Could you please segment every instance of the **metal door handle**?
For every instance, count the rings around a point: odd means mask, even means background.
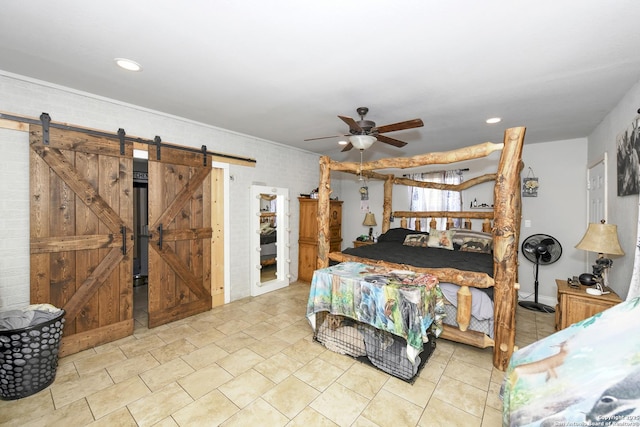
[[[160,249],[162,249],[163,243],[163,228],[162,224],[160,224],[157,229],[159,234],[158,238],[158,242],[157,244]]]

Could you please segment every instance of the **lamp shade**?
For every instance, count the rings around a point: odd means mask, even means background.
[[[619,243],[617,232],[617,225],[605,224],[603,220],[601,223],[590,223],[586,232],[582,239],[575,247],[578,249],[605,254],[614,255],[625,255]]]
[[[377,225],[376,221],[375,216],[373,213],[369,212],[367,213],[366,214],[363,223],[364,226],[375,226]]]
[[[349,140],[354,147],[360,150],[365,150],[369,148],[377,140],[374,136],[368,135],[353,135],[349,137]]]

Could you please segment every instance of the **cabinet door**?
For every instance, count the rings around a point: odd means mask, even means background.
[[[342,205],[337,203],[332,203],[330,206],[330,222],[329,224],[331,228],[341,228],[341,216]]]
[[[612,304],[605,301],[600,301],[596,299],[575,297],[570,297],[567,302],[568,310],[566,315],[565,327],[590,317],[609,308]]]
[[[300,239],[309,240],[317,240],[318,227],[317,212],[317,200],[300,200],[300,226],[299,235]]]
[[[331,243],[330,251],[340,251],[340,244],[342,239],[341,234],[341,219],[342,203],[331,203],[330,208],[329,236]]]
[[[304,243],[300,242],[299,245],[299,263],[298,280],[307,282],[311,282],[313,274],[316,268],[317,256],[317,244]]]

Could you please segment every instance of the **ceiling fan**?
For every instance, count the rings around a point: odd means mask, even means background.
[[[369,110],[366,106],[355,109],[360,117],[359,122],[348,116],[337,116],[349,126],[349,133],[347,134],[305,139],[305,141],[310,141],[345,136],[349,136],[349,143],[344,147],[342,151],[348,151],[355,147],[361,150],[369,148],[376,140],[398,147],[406,146],[406,142],[383,135],[384,133],[415,128],[424,126],[422,119],[414,119],[382,126],[376,126],[375,122],[363,119]]]

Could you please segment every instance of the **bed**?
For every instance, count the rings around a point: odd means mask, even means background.
[[[348,162],[336,162],[324,155],[320,160],[320,183],[318,193],[318,215],[319,227],[317,269],[327,268],[331,262],[353,261],[375,266],[432,274],[442,283],[450,283],[458,287],[455,293],[457,306],[455,315],[457,327],[445,324],[442,337],[479,347],[493,346],[493,364],[497,368],[504,371],[515,347],[515,310],[517,298],[517,256],[521,215],[520,174],[523,167],[521,158],[525,132],[524,126],[505,130],[503,143],[487,142],[447,152],[431,153],[413,157],[384,159],[364,163]],[[331,173],[336,171],[356,174],[384,181],[384,193],[382,231],[386,233],[390,228],[392,218],[400,219],[403,226],[408,218],[415,218],[419,227],[421,220],[431,225],[434,218],[446,218],[449,224],[453,218],[461,218],[467,224],[481,219],[483,230],[492,234],[492,271],[463,270],[457,266],[434,266],[422,267],[407,263],[406,257],[390,261],[386,258],[379,259],[339,252],[329,252],[329,203],[331,192]],[[460,191],[491,180],[494,184],[493,211],[421,212],[392,210],[392,193],[395,185],[409,185]],[[405,169],[437,164],[450,164],[484,158],[496,151],[500,152],[496,172],[475,177],[457,185],[450,185],[419,182],[378,172],[385,169]],[[493,288],[493,339],[487,334],[469,329],[474,296],[472,288],[481,289]],[[451,256],[455,251],[448,251]]]
[[[444,246],[440,245],[440,238],[431,240],[433,246],[429,247],[429,233],[402,228],[391,228],[380,236],[377,244],[345,249],[342,253],[371,260],[379,260],[425,268],[453,268],[485,273],[489,279],[493,276],[493,258],[491,253],[492,237],[490,233],[465,229],[450,229],[445,238],[450,240],[450,244]],[[482,334],[482,339],[476,344],[480,347],[487,347],[493,344],[494,327],[493,322],[494,311],[493,296],[493,286],[483,288],[470,287],[471,303],[469,323],[464,328]],[[446,300],[444,323],[457,329],[461,326],[457,319],[458,295],[461,287],[453,283],[440,282],[439,286]]]
[[[510,361],[501,390],[503,405],[503,426],[640,426],[640,337],[637,332],[637,322],[640,317],[640,298],[634,298],[568,327],[515,352]]]

